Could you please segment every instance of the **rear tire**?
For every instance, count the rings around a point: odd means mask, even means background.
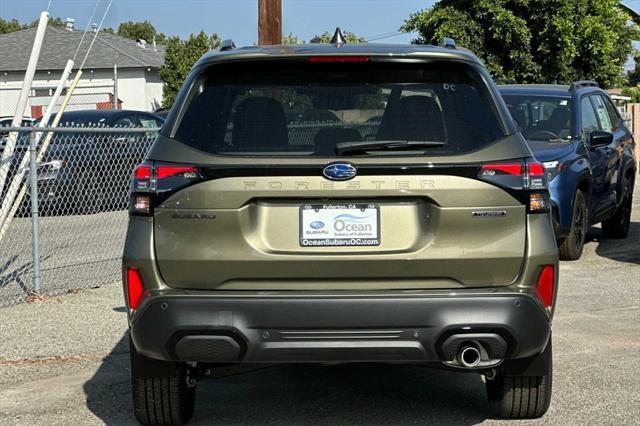
[[[625,238],[628,234],[630,226],[632,203],[633,187],[633,183],[631,179],[626,179],[625,184],[623,188],[622,201],[616,210],[615,214],[609,219],[602,222],[602,228],[604,236],[608,238],[621,239]]]
[[[582,191],[578,189],[574,196],[571,228],[569,234],[559,247],[560,260],[576,260],[580,258],[582,254],[589,224],[589,220],[587,204],[585,195]]]
[[[551,353],[549,353],[547,374],[540,376],[507,375],[499,371],[493,379],[486,379],[490,413],[493,418],[514,419],[532,419],[542,417],[547,411],[551,402],[552,390],[552,360]]]
[[[163,362],[147,358],[137,352],[131,343],[131,371],[133,408],[136,419],[143,425],[182,425],[190,420],[194,412],[195,396],[196,387],[187,385],[187,370],[186,365],[177,363]],[[141,363],[164,364],[163,369],[173,370],[173,374],[169,376],[162,375],[154,376],[147,371],[144,375],[140,367]]]

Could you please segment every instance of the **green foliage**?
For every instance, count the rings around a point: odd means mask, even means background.
[[[65,27],[66,23],[64,19],[57,17],[50,17],[48,21],[48,26],[63,27]],[[38,18],[30,23],[23,26],[24,29],[31,28],[35,28],[38,26],[39,20]]]
[[[289,33],[289,34],[282,37],[282,44],[286,45],[299,44],[303,44],[306,42],[303,40],[298,38],[298,37],[291,33]]]
[[[5,20],[0,17],[0,34],[5,34],[22,30],[30,28],[35,28],[38,26],[39,20],[35,20],[27,24],[21,24],[17,19]],[[63,19],[55,17],[51,17],[48,22],[48,25],[50,26],[65,27],[65,22]]]
[[[142,22],[134,22],[130,21],[121,23],[118,28],[117,34],[123,37],[134,40],[141,39],[145,40],[147,43],[151,43],[154,37],[155,37],[157,44],[163,44],[167,37],[162,33],[157,32],[154,26],[150,22],[146,20]]]
[[[326,31],[320,35],[314,36],[310,41],[310,43],[329,43],[334,33]],[[364,43],[365,39],[362,37],[360,37],[353,33],[348,31],[343,31],[343,34],[348,44],[349,43]]]
[[[5,34],[22,30],[24,27],[20,22],[15,19],[9,20],[7,20],[0,18],[0,34]]]
[[[402,31],[419,33],[415,43],[437,44],[443,37],[453,37],[459,45],[467,47],[479,56],[496,79],[523,83],[552,82],[566,83],[580,79],[592,79],[609,88],[624,81],[623,66],[632,49],[631,40],[640,36],[637,26],[629,24],[628,10],[620,7],[619,0],[440,0],[431,8],[412,14],[402,27]]]
[[[316,35],[308,42],[313,43],[329,43],[333,35],[333,33],[326,31],[320,35]],[[305,44],[306,41],[297,37],[296,35],[290,33],[282,37],[282,44]],[[366,38],[360,37],[353,33],[348,31],[344,31],[343,34],[348,43],[364,43]]]
[[[0,34],[5,34],[30,28],[37,28],[39,21],[39,19],[26,24],[20,23],[17,19],[7,20],[0,18]],[[148,24],[156,35],[156,40],[159,44],[166,37],[161,33],[155,33],[155,30],[149,22],[145,21],[144,23],[139,23],[129,22],[120,26],[121,28],[123,26],[135,29],[144,24]],[[64,19],[57,17],[49,17],[48,26],[59,27],[65,27],[66,23]],[[136,31],[130,30],[130,34],[118,34],[124,37],[135,39],[141,37],[136,37]],[[115,29],[104,27],[99,30],[103,33],[116,34]],[[150,42],[152,38],[148,39],[150,40],[144,39]],[[84,27],[80,29],[84,31]]]
[[[631,103],[640,103],[640,86],[635,85],[637,86],[631,87],[627,87],[622,90],[622,95],[631,97]]]
[[[634,69],[628,72],[628,82],[630,86],[639,86],[640,84],[640,53],[636,52],[634,56],[635,65]]]
[[[163,107],[170,108],[174,101],[182,85],[193,65],[202,55],[211,49],[220,47],[221,41],[218,35],[214,33],[210,36],[202,31],[198,35],[191,34],[188,39],[183,40],[178,37],[171,37],[166,40],[165,61],[159,72],[164,84],[164,88]]]

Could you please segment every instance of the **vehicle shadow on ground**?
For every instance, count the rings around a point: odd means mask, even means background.
[[[624,239],[610,239],[603,236],[601,228],[592,227],[587,236],[587,242],[593,242],[597,243],[596,252],[599,256],[605,257],[615,261],[636,264],[640,265],[640,222],[631,222],[628,236]]]
[[[310,365],[271,367],[199,383],[194,417],[191,424],[260,425],[318,425],[337,424],[344,425],[377,424],[477,424],[486,418],[486,393],[484,383],[479,375],[437,370],[417,366],[370,364],[357,365],[314,366]],[[93,377],[84,384],[88,409],[107,425],[136,424],[132,414],[130,389],[128,343],[126,334],[102,363]]]

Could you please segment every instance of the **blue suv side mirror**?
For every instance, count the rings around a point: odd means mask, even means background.
[[[607,131],[593,130],[589,136],[589,148],[594,149],[598,147],[609,145],[613,140],[613,134]]]

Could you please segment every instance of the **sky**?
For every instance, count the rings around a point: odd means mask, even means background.
[[[251,45],[257,41],[257,0],[114,0],[103,25],[117,29],[120,22],[149,20],[159,31],[169,35],[178,35],[184,37],[202,30],[208,33],[216,32],[223,39],[232,38],[238,46]],[[325,31],[333,32],[337,25],[368,39],[382,35],[392,36],[376,40],[382,42],[409,43],[415,34],[398,33],[398,29],[411,14],[433,5],[435,0],[283,0],[283,34],[291,33],[306,41]],[[89,21],[97,0],[0,0],[0,17],[7,19],[17,19],[22,22],[30,22],[38,18],[40,12],[50,6],[50,15],[62,18],[73,17],[76,21],[76,28],[84,29]],[[109,0],[100,0],[96,14],[91,21],[99,22]],[[624,0],[624,3],[640,13],[640,0]]]
[[[222,39],[232,38],[238,46],[254,44],[257,40],[257,0],[114,0],[105,21],[104,26],[116,28],[120,22],[149,20],[159,31],[169,35],[179,35],[184,37],[202,30],[208,33],[217,32]],[[337,26],[367,38],[396,32],[410,14],[431,6],[436,1],[424,0],[282,0],[283,34],[291,33],[307,41],[326,30],[332,32]],[[38,18],[40,11],[46,10],[49,0],[0,0],[0,17],[7,19],[17,19],[22,22],[30,22]],[[95,6],[95,0],[51,0],[50,14],[62,18],[73,17],[76,21],[76,28],[84,29]],[[409,43],[414,36],[402,33],[378,41],[400,43]],[[109,0],[101,0],[93,21],[98,23]]]

